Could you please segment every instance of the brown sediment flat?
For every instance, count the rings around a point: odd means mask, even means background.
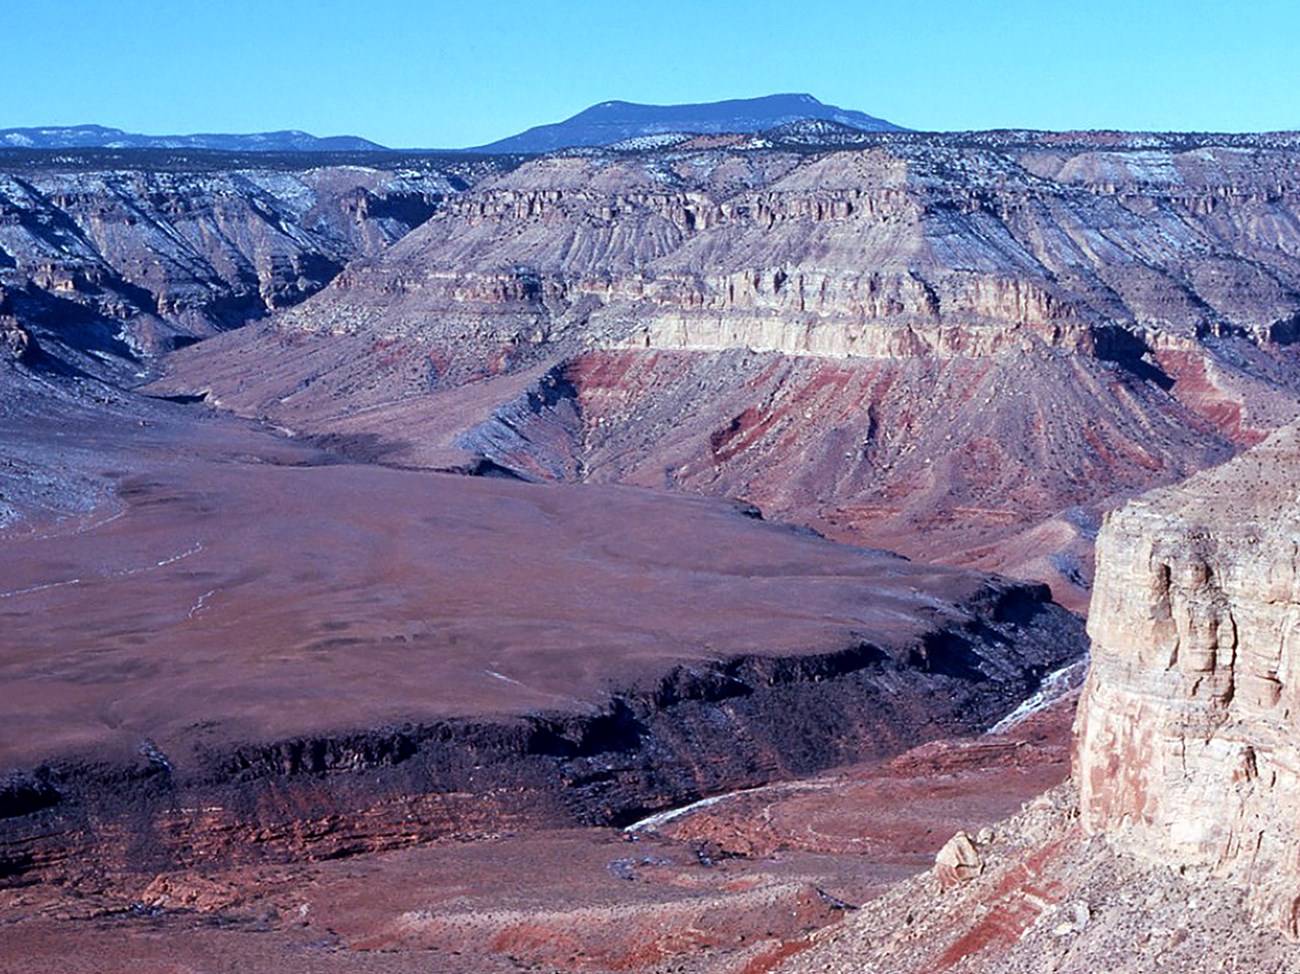
[[[588,709],[606,702],[609,687],[660,673],[677,663],[747,654],[812,654],[840,649],[869,634],[874,641],[903,642],[928,629],[940,602],[959,601],[983,584],[981,576],[927,568],[882,554],[837,545],[746,517],[733,505],[621,488],[574,488],[351,465],[320,465],[321,455],[268,436],[198,424],[170,443],[164,430],[143,429],[117,481],[122,507],[33,536],[9,536],[0,546],[0,700],[9,730],[0,741],[0,767],[90,748],[132,752],[147,737],[165,751],[198,728],[254,739],[373,725],[384,721]]]
[[[0,970],[274,971],[508,971],[527,964],[562,970],[759,970],[888,882],[915,870],[943,837],[888,827],[875,844],[857,842],[884,808],[926,792],[924,783],[867,788],[845,771],[846,803],[821,786],[773,794],[765,846],[731,811],[679,835],[627,837],[614,830],[553,827],[619,821],[706,795],[787,779],[862,755],[888,756],[919,740],[975,730],[1016,701],[1040,674],[1077,654],[1081,627],[1037,587],[908,561],[759,520],[743,505],[632,488],[533,484],[348,463],[323,450],[190,407],[155,404],[128,423],[89,418],[11,430],[116,487],[115,498],[83,516],[9,532],[0,545],[0,926],[7,949]],[[1017,793],[1040,782],[1017,767],[1002,778],[965,777],[938,796]]]

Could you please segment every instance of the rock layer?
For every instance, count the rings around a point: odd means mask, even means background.
[[[1300,702],[1296,697],[1300,674],[1298,554],[1300,543],[1299,471],[1300,431],[1291,426],[1231,463],[1196,476],[1178,487],[1144,496],[1110,517],[1098,541],[1099,568],[1090,621],[1094,655],[1078,723],[1077,775],[1084,826],[1105,833],[1115,845],[1142,856],[1210,870],[1248,888],[1255,913],[1296,938],[1300,899],[1300,866],[1294,853],[1300,838],[1295,811],[1300,798]]]
[[[986,133],[960,136],[881,136],[850,151],[695,147],[641,152],[590,151],[537,159],[462,194],[379,258],[350,265],[324,292],[258,328],[177,355],[166,388],[210,395],[229,408],[314,432],[372,433],[404,463],[457,442],[496,464],[535,476],[645,483],[744,496],[777,513],[862,541],[1048,578],[1083,599],[1091,531],[1100,510],[1137,491],[1179,480],[1294,419],[1300,409],[1293,334],[1300,305],[1300,157],[1293,140],[1210,136],[1183,139]],[[803,452],[824,456],[793,493],[783,463]],[[1010,495],[980,477],[1018,481],[1023,456],[1034,454],[1024,491]],[[1095,470],[1085,504],[1075,483],[1080,470]],[[960,469],[946,479],[919,462],[948,463]],[[508,377],[546,378],[523,394]],[[909,538],[932,538],[934,551],[910,546]],[[797,376],[774,397],[777,374]],[[449,403],[464,425],[448,429]],[[250,376],[249,361],[271,364]]]

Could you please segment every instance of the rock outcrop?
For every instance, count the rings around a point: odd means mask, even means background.
[[[1300,802],[1300,648],[1300,560],[1300,430],[1291,426],[1228,465],[1201,474],[1174,488],[1143,496],[1110,517],[1098,541],[1099,568],[1090,621],[1094,655],[1078,720],[1077,774],[1083,824],[1134,855],[1211,871],[1248,889],[1255,913],[1295,938],[1300,911],[1300,823],[1296,815]]]
[[[943,848],[931,873],[897,887],[784,971],[977,972],[984,974],[1051,972],[1244,971],[1286,974],[1300,969],[1297,917],[1300,907],[1300,736],[1297,725],[1300,513],[1300,427],[1292,424],[1227,464],[1203,472],[1175,487],[1149,492],[1108,516],[1097,543],[1099,562],[1089,624],[1093,652],[1076,719],[1073,782],[1037,799],[976,842],[960,832]]]
[[[27,354],[31,347],[31,337],[17,322],[14,318],[4,314],[3,295],[0,291],[0,353],[9,361],[14,362],[22,360]]]
[[[167,389],[211,395],[226,407],[308,432],[377,436],[393,444],[390,459],[415,465],[454,445],[523,475],[643,484],[746,497],[776,516],[803,521],[837,537],[1043,580],[1085,605],[1093,534],[1101,511],[1144,489],[1174,482],[1251,444],[1300,414],[1295,319],[1300,310],[1300,150],[1285,138],[981,134],[956,136],[889,135],[844,151],[683,147],[643,152],[586,151],[539,159],[477,184],[377,259],[353,263],[322,293],[256,328],[177,355]]]
[[[977,877],[983,872],[984,864],[983,859],[975,842],[965,831],[959,831],[938,851],[935,861],[935,874],[943,886],[951,888],[960,885]]]

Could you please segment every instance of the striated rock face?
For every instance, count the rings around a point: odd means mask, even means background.
[[[510,165],[454,164],[371,156],[367,165],[323,165],[320,157],[210,155],[193,158],[141,151],[124,157],[76,151],[54,157],[44,153],[6,153],[0,160],[0,287],[11,293],[10,311],[25,328],[43,331],[45,350],[65,363],[95,374],[105,371],[96,361],[145,357],[291,305],[320,290],[352,259],[377,253],[430,216],[441,203],[484,173]]]
[[[1300,618],[1300,431],[1293,425],[1231,463],[1199,475],[1178,487],[1149,494],[1111,515],[1098,540],[1099,567],[1089,623],[1093,644],[1092,665],[1078,719],[1077,770],[1083,824],[1091,831],[1104,831],[1113,844],[1143,858],[1210,870],[1248,888],[1252,911],[1293,938],[1300,934],[1300,864],[1295,851],[1300,840],[1300,646],[1296,629]]]
[[[1091,326],[1121,325],[1150,352],[1215,335],[1275,341],[1300,308],[1300,274],[1291,219],[1299,205],[1294,148],[1243,152],[1208,139],[1194,151],[1145,151],[1017,144],[977,147],[934,138],[835,153],[701,151],[556,157],[538,160],[465,194],[380,263],[354,268],[297,326],[316,329],[345,323],[344,307],[359,311],[358,325],[437,336],[445,326],[416,316],[451,299],[487,303],[522,327],[531,320],[553,344],[574,327],[587,337],[675,348],[734,346],[826,355],[989,354],[1039,335],[1050,345],[1099,353]]]
[[[538,159],[476,185],[376,259],[354,262],[323,292],[256,329],[178,354],[168,384],[173,391],[210,394],[228,407],[302,430],[375,435],[396,444],[394,459],[414,464],[435,440],[532,476],[629,482],[745,496],[777,515],[809,522],[839,537],[1053,581],[1083,597],[1098,512],[1139,491],[1176,481],[1262,438],[1300,413],[1295,317],[1300,313],[1300,158],[1294,140],[1207,136],[1182,139],[988,133],[958,136],[882,135],[849,151],[688,147],[642,152],[588,151]]]

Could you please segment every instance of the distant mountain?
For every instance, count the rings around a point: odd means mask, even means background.
[[[489,144],[464,151],[535,154],[570,147],[605,146],[630,142],[629,147],[658,145],[674,134],[767,133],[774,129],[788,141],[816,141],[817,137],[833,136],[833,141],[849,143],[856,132],[908,131],[888,121],[857,111],[828,105],[807,94],[780,94],[707,103],[660,106],[611,101],[595,105],[564,121],[535,127]],[[185,135],[146,135],[98,125],[0,128],[0,148],[53,149],[202,149],[232,152],[347,152],[392,151],[386,146],[355,136],[319,137],[297,130],[242,134],[205,133]]]
[[[597,104],[562,122],[534,127],[522,133],[479,147],[475,151],[535,153],[568,147],[608,145],[630,139],[676,132],[701,133],[757,133],[794,122],[811,119],[828,121],[863,131],[906,131],[902,127],[861,112],[824,104],[809,94],[777,94],[758,98],[728,100],[709,103],[661,106],[612,101]]]
[[[43,149],[90,148],[209,149],[240,152],[255,151],[307,152],[316,151],[384,151],[386,147],[356,136],[337,136],[321,138],[296,130],[246,134],[206,134],[154,136],[131,133],[118,129],[95,125],[0,129],[0,148],[36,148]]]

